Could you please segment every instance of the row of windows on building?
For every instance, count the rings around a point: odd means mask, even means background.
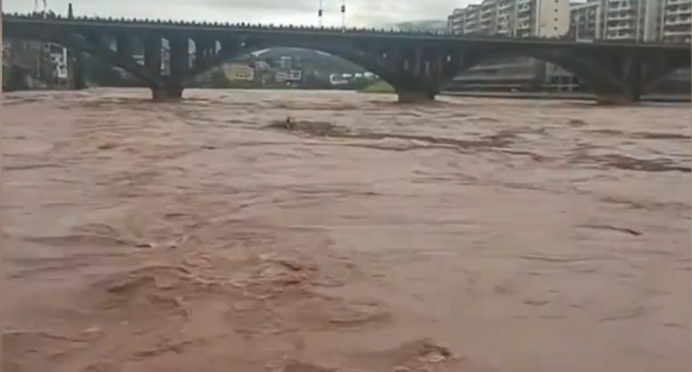
[[[690,41],[692,21],[692,0],[590,0],[579,2],[571,2],[567,0],[486,0],[478,5],[472,5],[462,9],[455,9],[448,18],[448,28],[450,32],[458,34],[506,34],[518,37],[551,37],[571,34],[577,34],[584,38],[671,42],[678,43]]]

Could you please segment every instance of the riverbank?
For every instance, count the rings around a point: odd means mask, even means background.
[[[465,91],[461,92],[457,91],[441,91],[440,96],[466,97],[496,99],[516,99],[539,100],[578,100],[589,101],[595,99],[594,95],[583,93],[536,92],[491,92]],[[396,94],[396,91],[388,84],[384,82],[378,82],[374,84],[362,89],[343,87],[322,88],[318,87],[290,86],[282,86],[276,85],[259,87],[245,86],[209,88],[197,87],[189,87],[193,89],[230,90],[272,90],[279,91],[302,90],[323,90],[346,91],[355,91],[359,93],[378,94]],[[692,101],[692,96],[687,95],[665,94],[654,94],[641,97],[641,101],[648,102],[683,103],[688,103]],[[3,87],[3,92],[7,93],[13,91],[52,91],[69,90],[62,88],[38,87],[30,89],[22,89],[10,90]]]
[[[440,95],[450,96],[465,97],[501,99],[524,99],[557,100],[591,100],[595,99],[594,95],[585,93],[571,93],[549,92],[480,92],[466,91],[462,92],[456,91],[443,91]],[[640,100],[650,102],[660,102],[681,103],[692,102],[692,96],[668,94],[653,94],[643,96]]]
[[[442,91],[440,95],[448,96],[501,99],[566,100],[595,100],[594,94],[572,92],[567,93],[559,92],[493,92],[471,91]],[[642,101],[655,102],[665,102],[678,103],[691,102],[691,95],[665,94],[650,94],[642,97]],[[357,91],[361,93],[382,94],[396,94],[395,89],[384,81],[380,81],[365,88]]]
[[[363,93],[369,93],[388,94],[392,94],[396,93],[394,88],[389,84],[383,81],[379,81],[366,87],[362,89],[358,90],[358,92]]]

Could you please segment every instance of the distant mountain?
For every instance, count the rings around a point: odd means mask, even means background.
[[[447,26],[447,22],[443,20],[422,20],[420,21],[411,21],[399,23],[394,25],[394,29],[395,28],[402,30],[427,31],[444,31]]]

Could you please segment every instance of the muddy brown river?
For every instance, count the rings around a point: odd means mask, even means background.
[[[1,318],[4,324],[2,371],[101,372],[265,372],[493,372],[685,372],[690,370],[690,110],[689,105],[645,104],[635,107],[598,107],[586,102],[443,98],[428,106],[400,106],[390,96],[334,92],[188,91],[182,104],[153,104],[143,89],[5,94],[2,110],[3,222],[6,235]]]

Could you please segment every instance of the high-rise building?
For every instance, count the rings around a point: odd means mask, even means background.
[[[681,43],[679,42],[691,43],[692,27],[692,0],[663,0],[661,6],[659,18],[659,38],[662,42]]]
[[[602,38],[604,25],[603,22],[603,18],[601,14],[602,10],[601,4],[599,0],[582,3],[574,3],[571,5],[570,26],[570,34],[577,40],[594,40]]]
[[[689,43],[692,23],[691,18],[692,0],[591,0],[587,2],[573,3],[571,7],[571,16],[570,33],[578,39],[595,39],[627,41]]]
[[[501,34],[519,37],[559,37],[565,35],[569,28],[569,21],[570,5],[568,0],[485,0],[481,3],[461,9],[455,9],[448,18],[449,33],[458,34]]]
[[[601,0],[601,15],[603,18],[604,25],[602,38],[611,40],[655,41],[657,38],[657,17],[660,6],[660,1],[654,0]]]

